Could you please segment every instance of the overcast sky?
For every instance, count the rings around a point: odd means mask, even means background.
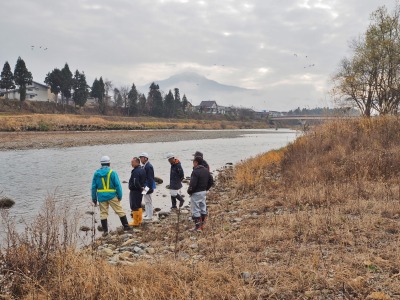
[[[1,69],[5,61],[9,62],[13,71],[18,55],[23,58],[35,81],[43,82],[46,74],[54,68],[62,68],[67,61],[72,72],[78,69],[85,72],[89,84],[101,76],[112,81],[116,87],[134,83],[139,86],[154,80],[161,80],[184,71],[192,71],[223,84],[264,91],[262,99],[257,99],[259,108],[285,110],[300,107],[332,106],[329,94],[331,76],[342,58],[350,55],[349,41],[364,33],[370,21],[370,14],[380,6],[385,5],[391,12],[396,1],[382,0],[216,0],[211,1],[179,0],[66,0],[62,1],[46,0],[1,0],[0,34],[1,38],[0,55]]]

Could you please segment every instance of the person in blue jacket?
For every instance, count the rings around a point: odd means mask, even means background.
[[[122,187],[117,173],[110,168],[110,158],[107,156],[102,156],[100,161],[101,165],[101,168],[95,171],[92,182],[92,187],[91,191],[92,195],[92,201],[95,206],[99,205],[100,209],[100,214],[101,224],[103,228],[103,235],[104,237],[108,235],[108,225],[107,221],[108,215],[108,208],[111,207],[120,218],[120,220],[125,230],[130,230],[125,212],[124,211],[120,202],[122,199]]]
[[[147,193],[143,196],[143,198],[145,205],[145,209],[146,215],[142,218],[145,220],[149,221],[153,219],[153,210],[152,199],[151,195],[156,188],[156,185],[154,179],[154,169],[152,165],[149,161],[149,156],[146,152],[142,152],[139,157],[143,168],[145,170],[146,176],[145,187],[149,188],[148,189]]]

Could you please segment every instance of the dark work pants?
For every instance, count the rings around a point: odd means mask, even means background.
[[[130,207],[132,211],[137,211],[141,208],[142,204],[142,200],[143,196],[141,192],[142,191],[131,190],[130,193],[129,197],[130,199]]]

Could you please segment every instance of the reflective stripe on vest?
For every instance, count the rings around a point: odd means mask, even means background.
[[[103,189],[98,189],[97,191],[98,193],[107,192],[116,192],[116,189],[112,189],[108,188],[110,187],[110,178],[111,174],[113,171],[114,170],[110,170],[107,176],[107,186],[103,177],[101,178],[103,186]]]

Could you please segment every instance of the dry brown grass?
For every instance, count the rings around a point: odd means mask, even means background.
[[[111,117],[103,116],[77,115],[37,114],[30,114],[28,115],[0,115],[0,131],[48,131],[71,130],[123,130],[146,129],[226,129],[249,128],[267,128],[266,122],[249,122],[229,121],[209,120],[165,119],[149,117]]]
[[[301,298],[326,299],[364,299],[378,295],[395,299],[400,297],[400,259],[399,241],[400,209],[400,120],[394,117],[334,122],[317,128],[298,139],[284,150],[280,163],[267,164],[277,153],[267,153],[236,167],[234,173],[235,178],[243,178],[231,197],[242,197],[236,200],[244,207],[243,211],[248,214],[252,211],[263,213],[260,218],[247,220],[246,229],[241,226],[241,236],[246,236],[246,248],[256,252],[245,257],[259,257],[265,264],[263,277],[271,287],[271,282],[279,283],[274,298],[285,299]],[[247,187],[241,183],[246,181],[248,187],[255,186],[250,192],[242,193]],[[261,175],[265,178],[263,182],[258,182]]]
[[[209,217],[205,231],[200,236],[183,230],[179,238],[177,260],[173,252],[157,255],[154,261],[139,260],[131,266],[112,266],[95,256],[78,254],[68,249],[60,255],[56,253],[49,261],[48,274],[38,278],[29,268],[20,277],[21,294],[30,300],[34,293],[50,299],[127,299],[132,297],[142,299],[400,299],[400,202],[399,165],[400,121],[396,118],[371,119],[336,122],[316,128],[284,149],[260,155],[223,172],[217,177],[217,184],[208,195]],[[171,217],[159,227],[153,226],[144,229],[142,241],[150,244],[161,253],[163,247],[175,247],[175,218]],[[189,226],[188,220],[183,220],[181,226]],[[198,243],[198,248],[191,249],[190,244]],[[182,259],[183,254],[189,255],[190,259]],[[200,260],[193,259],[197,255],[202,255]],[[16,247],[15,252],[23,251]]]

